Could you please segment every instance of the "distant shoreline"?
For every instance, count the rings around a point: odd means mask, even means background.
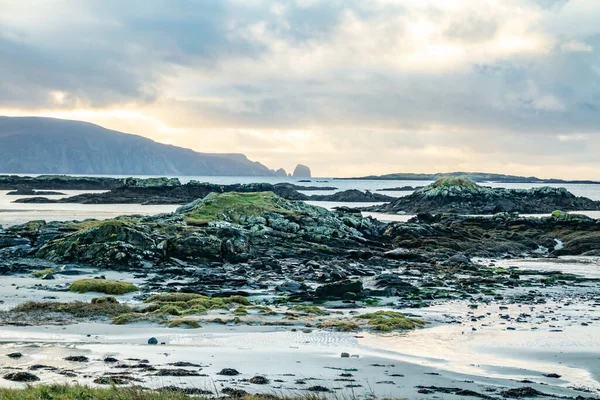
[[[434,181],[443,177],[466,177],[478,183],[526,183],[551,184],[600,184],[600,181],[588,180],[567,180],[550,178],[545,179],[534,177],[528,177],[509,175],[488,173],[472,172],[451,172],[447,173],[421,174],[419,173],[399,173],[380,175],[373,175],[361,177],[339,178],[332,178],[336,180],[385,180],[418,181]]]

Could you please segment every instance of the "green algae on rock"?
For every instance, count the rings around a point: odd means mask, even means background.
[[[391,332],[397,330],[410,330],[422,327],[428,322],[418,319],[406,317],[403,313],[385,310],[381,310],[376,312],[363,314],[353,317],[358,320],[367,320],[368,325],[377,331],[384,332]]]
[[[97,292],[107,294],[120,295],[140,290],[136,286],[130,283],[103,279],[81,279],[73,282],[69,287],[69,291],[80,293]]]

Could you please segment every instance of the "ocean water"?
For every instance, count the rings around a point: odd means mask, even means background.
[[[8,226],[22,223],[32,220],[44,220],[48,221],[65,220],[81,220],[89,218],[103,219],[112,218],[119,215],[138,214],[155,214],[175,211],[177,205],[151,205],[117,204],[103,205],[63,204],[25,204],[13,203],[19,196],[7,196],[8,191],[0,191],[0,226]],[[274,184],[285,182],[303,186],[335,187],[335,190],[317,191],[300,191],[308,195],[318,194],[324,195],[350,189],[367,190],[395,197],[410,195],[411,191],[378,191],[378,189],[402,187],[407,186],[425,186],[433,181],[379,180],[359,180],[327,178],[312,178],[307,182],[301,182],[299,178],[261,177],[242,177],[192,176],[174,176],[184,183],[194,180],[218,184],[251,183],[262,182]],[[512,184],[486,183],[487,186],[526,189],[543,186],[564,187],[576,195],[588,197],[594,200],[600,200],[600,185],[586,184],[553,185],[535,184]],[[311,202],[310,204],[317,205],[330,209],[340,206],[356,207],[374,205],[379,203]],[[393,215],[377,213],[364,213],[384,221],[407,221],[411,216],[407,215]],[[68,196],[85,193],[87,191],[61,191]],[[600,218],[600,212],[584,212],[594,218]],[[60,198],[66,196],[45,196],[51,198]],[[126,176],[113,176],[121,179]]]

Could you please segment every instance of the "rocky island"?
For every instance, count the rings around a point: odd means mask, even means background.
[[[440,178],[428,186],[418,189],[414,193],[397,199],[388,204],[368,208],[365,210],[389,213],[398,213],[415,214],[422,213],[493,214],[503,212],[514,212],[526,214],[537,214],[550,213],[555,210],[571,211],[576,210],[600,210],[600,202],[583,197],[578,197],[569,192],[564,188],[546,187],[538,187],[530,189],[508,189],[487,187],[479,185],[467,178]]]

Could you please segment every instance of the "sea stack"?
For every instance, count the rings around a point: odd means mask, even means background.
[[[309,167],[301,164],[298,164],[295,168],[293,173],[293,177],[298,178],[310,178],[311,176],[311,171]]]
[[[281,168],[276,171],[275,172],[275,176],[280,177],[287,177],[288,175],[285,169]]]

